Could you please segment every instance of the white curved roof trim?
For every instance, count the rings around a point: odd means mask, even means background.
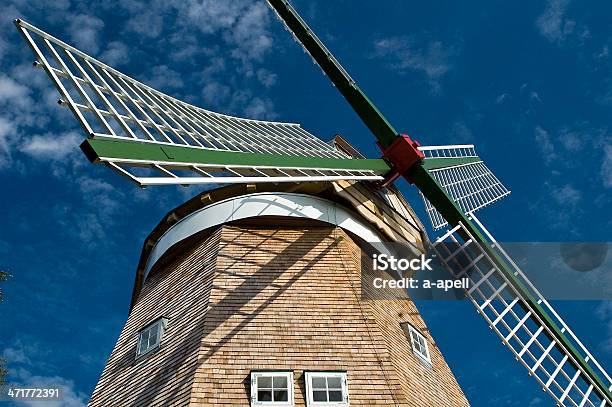
[[[384,241],[380,235],[355,214],[336,203],[325,199],[303,194],[275,192],[273,193],[258,193],[231,198],[211,204],[181,219],[160,237],[149,254],[143,282],[151,269],[167,250],[175,244],[203,230],[229,222],[242,219],[264,216],[280,216],[313,219],[337,226],[353,233],[369,243],[375,243],[377,247],[384,246]]]

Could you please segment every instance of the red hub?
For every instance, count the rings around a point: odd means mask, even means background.
[[[388,185],[400,176],[405,175],[407,171],[417,163],[421,162],[425,156],[418,148],[420,145],[418,141],[411,139],[408,135],[402,134],[388,147],[384,148],[379,145],[383,153],[383,158],[387,160],[392,166],[391,171],[386,175],[382,185],[383,187]]]

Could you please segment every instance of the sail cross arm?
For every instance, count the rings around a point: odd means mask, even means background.
[[[371,171],[378,175],[382,175],[390,170],[388,165],[383,159],[358,159],[296,156],[256,153],[248,153],[200,149],[174,145],[162,145],[155,143],[144,143],[129,141],[108,140],[93,138],[84,141],[81,145],[82,150],[91,162],[107,159],[127,159],[156,162],[161,161],[180,163],[218,165],[239,165],[255,167],[268,166],[283,168],[294,168]]]
[[[433,158],[424,160],[423,164],[422,164],[425,169],[430,170],[453,167],[456,166],[481,162],[483,160],[479,157],[455,157],[451,158]]]
[[[182,146],[126,140],[109,139],[98,136],[85,140],[81,145],[82,150],[91,162],[106,164],[121,174],[127,176],[141,186],[177,184],[183,185],[196,184],[214,184],[260,182],[291,182],[314,181],[359,180],[377,181],[382,180],[384,174],[390,170],[388,165],[383,159],[359,159],[297,156],[212,150]]]

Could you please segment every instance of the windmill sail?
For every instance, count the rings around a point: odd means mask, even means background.
[[[345,179],[366,180],[379,180],[390,169],[384,160],[354,159],[347,154],[322,141],[296,124],[246,119],[212,112],[171,97],[125,75],[22,20],[16,20],[17,27],[37,57],[36,65],[43,67],[61,95],[60,104],[68,106],[89,138],[81,146],[90,160],[105,164],[141,185],[271,182],[324,181]]]
[[[473,145],[452,145],[448,146],[438,146],[418,147],[425,156],[423,166],[433,177],[467,216],[509,195],[510,191],[506,188],[477,155]],[[421,192],[420,194],[424,202],[425,209],[435,231],[449,225],[442,215]]]
[[[515,357],[556,401],[561,406],[597,407],[609,405],[610,400],[600,389],[610,389],[612,379],[552,307],[477,218],[472,213],[471,218],[489,239],[488,245],[493,251],[494,255],[484,248],[488,244],[480,241],[461,223],[442,235],[434,244],[434,248],[442,263],[455,278],[469,278],[470,282],[466,295],[491,328],[511,351]],[[506,274],[494,257],[498,256],[511,266],[512,276]],[[560,341],[554,326],[560,327],[564,339]]]

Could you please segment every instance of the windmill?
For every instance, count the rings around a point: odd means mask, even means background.
[[[603,406],[612,404],[612,379],[476,216],[478,210],[507,196],[509,192],[477,155],[473,145],[423,146],[395,129],[369,99],[347,72],[286,0],[268,0],[279,18],[329,78],[373,134],[382,152],[381,159],[360,158],[326,144],[296,124],[256,121],[217,114],[172,98],[125,75],[21,20],[16,20],[17,27],[36,56],[36,65],[44,69],[61,95],[60,104],[70,108],[88,137],[80,147],[91,162],[104,164],[141,186],[164,185],[299,183],[346,180],[368,182],[380,188],[389,186],[401,176],[417,187],[423,199],[427,213],[435,230],[446,229],[432,246],[453,278],[470,278],[470,287],[465,294],[486,322],[528,372],[560,406]]]

